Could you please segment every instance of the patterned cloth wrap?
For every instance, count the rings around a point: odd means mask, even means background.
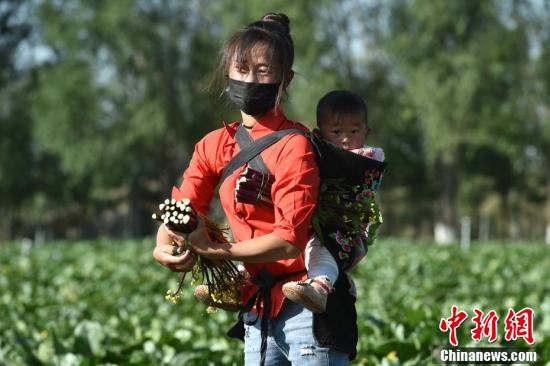
[[[365,229],[361,236],[357,240],[357,245],[354,259],[350,265],[348,270],[354,267],[368,252],[368,247],[367,242],[369,241],[368,232],[371,222],[368,221],[364,223]],[[355,153],[381,162],[385,161],[385,154],[382,148],[376,147],[364,146],[363,148],[350,150]],[[372,175],[368,180],[367,178],[365,183],[371,191],[375,194],[382,180],[382,174],[380,176],[376,178]],[[367,194],[368,190],[364,190],[359,194]]]
[[[336,163],[341,163],[347,160],[354,160],[350,155],[365,157],[368,162],[353,166],[349,164],[341,164],[340,177],[336,178],[336,171],[332,173],[332,178],[321,179],[321,185],[319,203],[313,218],[314,229],[321,242],[329,251],[335,259],[339,267],[346,271],[351,269],[368,253],[368,246],[374,242],[376,231],[381,222],[381,215],[375,200],[375,194],[380,185],[385,165],[385,158],[383,149],[376,147],[364,146],[363,148],[352,150],[341,156]],[[368,203],[369,207],[364,213],[365,219],[354,226],[361,226],[356,231],[357,235],[350,234],[342,225],[342,219],[346,217],[346,204],[353,206],[359,202]],[[335,192],[338,192],[339,199],[334,200]],[[356,180],[358,175],[362,177],[360,181]],[[369,237],[369,227],[372,231]]]

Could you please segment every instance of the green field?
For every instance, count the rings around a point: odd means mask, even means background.
[[[166,290],[175,285],[178,277],[156,263],[151,256],[152,241],[113,241],[105,239],[91,242],[66,242],[35,246],[13,244],[0,246],[0,365],[195,365],[242,364],[242,344],[223,335],[236,315],[220,311],[210,316],[192,297],[191,289],[187,288],[181,302],[175,306],[163,298]],[[371,250],[367,258],[354,273],[359,293],[358,308],[360,333],[359,354],[355,365],[422,365],[431,362],[430,353],[435,347],[448,344],[448,336],[438,330],[439,319],[450,316],[450,306],[455,304],[470,316],[458,331],[461,346],[474,345],[469,336],[474,306],[486,311],[494,309],[500,317],[498,344],[504,344],[504,318],[509,307],[517,311],[525,307],[533,307],[535,314],[534,335],[539,356],[550,349],[550,262],[549,247],[542,244],[475,243],[467,253],[456,247],[442,247],[431,244],[392,240],[380,240]],[[527,345],[522,339],[508,345],[521,347]]]

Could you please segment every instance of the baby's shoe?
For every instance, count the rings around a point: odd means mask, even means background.
[[[303,306],[314,313],[321,313],[325,312],[328,295],[332,290],[333,287],[331,281],[325,276],[317,276],[317,277],[303,281],[288,282],[283,285],[283,293],[288,299]]]
[[[221,300],[213,299],[209,292],[208,285],[199,285],[195,288],[194,293],[195,297],[202,303],[207,306],[218,308],[228,311],[240,311],[242,304],[239,299],[235,298],[228,298]]]

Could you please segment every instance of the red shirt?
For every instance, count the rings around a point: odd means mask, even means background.
[[[297,258],[264,263],[243,263],[252,277],[256,275],[261,268],[265,267],[275,276],[305,269],[303,250],[311,234],[310,223],[317,199],[319,182],[319,172],[314,151],[307,138],[296,133],[285,137],[261,153],[261,157],[275,178],[271,193],[274,209],[265,208],[258,205],[236,202],[235,197],[236,178],[242,173],[244,166],[234,171],[221,185],[219,190],[220,200],[230,225],[234,237],[237,242],[272,233],[300,248],[303,253]],[[240,150],[234,135],[239,122],[234,122],[209,133],[195,145],[195,150],[189,165],[183,176],[183,183],[179,189],[173,188],[172,197],[177,199],[189,198],[197,210],[206,214],[209,209],[209,205],[222,174],[224,168],[234,155]],[[275,131],[290,128],[297,128],[307,131],[305,126],[287,119],[280,108],[277,116],[273,110],[259,119],[249,132],[254,140]],[[277,282],[271,290],[272,308],[269,313],[272,318],[278,314],[283,304],[282,282]],[[255,284],[249,283],[242,287],[241,296],[244,304],[257,291]],[[306,279],[306,273],[288,278],[284,282]]]

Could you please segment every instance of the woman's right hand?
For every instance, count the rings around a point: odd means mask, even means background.
[[[154,259],[162,265],[175,272],[186,272],[191,271],[196,261],[196,257],[189,249],[180,255],[174,255],[174,248],[177,248],[172,244],[170,244],[173,240],[167,232],[163,224],[158,228],[156,244],[153,254]]]

